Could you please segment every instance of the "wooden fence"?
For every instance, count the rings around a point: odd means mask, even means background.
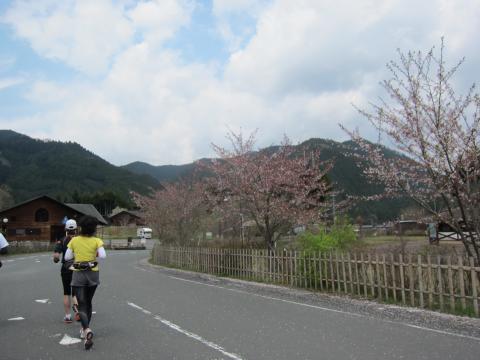
[[[274,252],[266,250],[250,249],[227,249],[168,247],[156,245],[153,250],[153,263],[216,275],[277,284],[325,292],[342,293],[365,298],[374,298],[380,301],[449,312],[459,312],[479,316],[479,287],[480,267],[475,266],[473,258],[411,255],[404,257],[400,254],[378,255],[364,254],[281,251]]]

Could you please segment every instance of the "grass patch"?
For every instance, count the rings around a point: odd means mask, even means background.
[[[388,236],[389,235],[383,235],[381,236],[371,236],[365,237],[362,239],[365,244],[369,245],[392,244],[400,244],[402,240],[403,241],[410,242],[422,242],[420,241],[426,242],[427,240],[425,236],[405,236],[401,239],[400,237],[392,235]]]
[[[121,226],[107,226],[105,227],[99,228],[97,232],[97,236],[98,236],[105,240],[114,239],[126,239],[130,237],[133,238],[137,238],[137,227]]]

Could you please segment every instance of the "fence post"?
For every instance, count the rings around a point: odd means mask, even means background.
[[[418,255],[418,270],[417,268],[419,283],[419,295],[420,307],[423,308],[424,308],[424,291],[422,269],[422,256],[420,255]]]
[[[365,254],[361,253],[361,266],[362,272],[361,270],[363,280],[364,290],[364,295],[366,299],[368,296],[367,283],[368,275],[366,271],[366,268],[364,259],[364,255]]]
[[[341,280],[339,266],[338,252],[336,250],[335,252],[335,261],[336,267],[335,265],[336,270],[336,274],[337,284],[338,293],[342,292],[341,291]]]
[[[348,256],[348,269],[350,284],[350,292],[353,296],[354,292],[354,289],[353,276],[351,260],[351,254],[349,251]]]
[[[411,254],[409,254],[408,259],[408,270],[409,276],[410,294],[410,298],[411,306],[415,306],[414,286],[414,279],[415,281],[413,274],[413,267]]]
[[[385,254],[382,254],[383,269],[384,285],[384,290],[385,300],[388,301],[388,281],[386,263],[386,259]]]
[[[241,278],[244,279],[246,278],[246,273],[245,256],[245,249],[241,248],[240,251],[240,255],[241,261],[240,259],[241,269]]]
[[[300,283],[298,267],[298,262],[297,251],[294,251],[294,274],[295,282],[294,280],[295,285],[293,286],[298,287],[299,287],[299,281]]]
[[[464,275],[463,258],[460,256],[458,256],[458,268],[459,282],[461,298],[461,302],[462,310],[465,310],[466,308],[465,288]]]
[[[331,289],[334,293],[335,291],[335,278],[333,264],[333,260],[332,253],[330,250],[329,255],[329,261],[331,276]]]
[[[396,284],[396,274],[395,263],[394,254],[392,253],[390,254],[391,264],[391,268],[392,286],[393,297],[395,304],[397,301],[397,294],[396,289],[397,291]]]
[[[355,277],[356,281],[355,280],[357,291],[357,295],[359,296],[361,295],[360,282],[358,267],[358,259],[356,251],[354,254],[355,273]]]
[[[269,266],[268,255],[270,250],[268,249],[263,249],[261,250],[260,251],[260,258],[262,265],[264,281],[268,281],[269,277],[269,270],[270,272]]]
[[[293,259],[292,250],[289,250],[288,253],[289,272],[290,276],[290,285],[292,288],[294,284],[293,271]]]
[[[347,287],[346,273],[345,260],[344,254],[342,251],[341,255],[342,269],[343,274],[343,278],[344,292],[346,293],[348,292]]]
[[[382,284],[380,272],[380,267],[378,255],[376,252],[375,257],[375,265],[376,273],[377,281],[376,279],[377,285],[377,296],[379,300],[382,300],[382,290],[381,286]]]
[[[451,261],[451,257],[449,256],[447,260],[448,268],[448,281],[450,297],[450,307],[452,311],[455,311],[456,304],[455,303],[455,297],[453,283],[453,274]]]
[[[472,284],[472,294],[473,302],[474,312],[477,317],[479,316],[479,306],[478,302],[477,283],[477,274],[475,268],[475,263],[474,258],[470,257],[471,276]]]
[[[276,248],[273,253],[273,273],[274,273],[273,277],[273,281],[274,283],[278,283],[278,278],[277,263],[278,265],[277,257],[277,253]]]
[[[304,279],[303,284],[304,288],[308,288],[307,283],[307,274],[306,257],[306,253],[307,252],[303,251],[303,260],[302,258],[303,264],[303,275]]]
[[[440,255],[437,255],[437,270],[438,286],[439,300],[440,310],[444,312],[444,296],[443,283],[443,279],[441,263],[441,259]]]
[[[370,282],[371,290],[371,294],[373,298],[375,297],[375,293],[374,274],[373,265],[372,263],[371,254],[368,254],[368,275]]]
[[[432,308],[433,304],[433,295],[434,289],[432,275],[432,268],[431,257],[429,254],[427,257],[427,264],[428,288],[428,304],[429,308]]]
[[[402,300],[402,304],[406,304],[405,284],[404,268],[403,259],[403,255],[401,254],[399,254],[399,262],[400,280],[401,294]]]
[[[323,291],[323,265],[322,258],[322,254],[319,250],[319,252],[317,252],[318,266],[318,270],[319,274],[318,275],[319,279],[319,283],[321,291]]]

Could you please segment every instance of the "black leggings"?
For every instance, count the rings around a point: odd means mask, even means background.
[[[78,305],[78,310],[80,317],[80,319],[83,329],[85,329],[89,327],[90,322],[92,314],[92,300],[96,290],[97,286],[74,286],[73,289],[77,299]]]

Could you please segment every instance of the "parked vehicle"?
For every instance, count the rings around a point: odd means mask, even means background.
[[[142,228],[138,228],[137,231],[137,236],[138,238],[151,239],[152,237],[152,229],[150,228],[144,227]]]

